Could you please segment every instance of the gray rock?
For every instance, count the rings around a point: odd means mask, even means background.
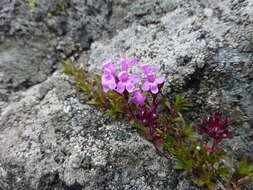
[[[252,69],[253,52],[249,51],[253,26],[252,19],[252,15],[247,9],[253,5],[250,1],[243,1],[243,3],[229,1],[218,3],[212,1],[192,2],[180,1],[176,10],[167,13],[158,20],[159,24],[144,26],[138,24],[134,24],[130,27],[121,31],[113,38],[106,41],[98,41],[92,44],[89,63],[91,70],[98,71],[100,66],[96,63],[102,63],[108,60],[117,61],[121,55],[141,57],[141,62],[149,63],[157,66],[168,82],[165,86],[165,93],[183,92],[187,94],[195,106],[193,109],[197,115],[191,115],[193,119],[198,117],[196,116],[210,111],[221,110],[235,122],[234,129],[240,137],[237,143],[239,147],[234,147],[232,140],[229,146],[225,143],[227,148],[232,149],[236,149],[236,155],[240,157],[243,153],[252,156],[252,115]],[[239,26],[233,20],[228,23],[228,18],[231,14],[236,15],[240,20],[244,18],[245,22],[241,22]],[[224,8],[222,12],[218,10]]]
[[[69,83],[62,77],[58,74],[54,74],[50,79],[27,90],[20,101],[11,103],[4,111],[1,116],[0,153],[1,162],[0,183],[4,184],[5,189],[19,188],[38,189],[47,189],[52,188],[55,178],[51,176],[57,175],[59,183],[63,183],[70,186],[76,183],[81,184],[84,189],[160,189],[176,187],[178,172],[166,169],[171,167],[172,161],[164,157],[157,155],[155,148],[149,143],[140,137],[133,128],[126,123],[128,122],[112,121],[101,112],[89,106],[82,104],[74,97]],[[12,171],[8,168],[12,166]],[[60,86],[58,81],[61,81]]]
[[[46,39],[39,38],[41,39],[34,40],[26,45],[17,45],[16,42],[12,41],[1,44],[0,45],[0,89],[7,89],[11,91],[16,91],[26,89],[31,86],[35,84],[39,83],[47,79],[47,76],[51,74],[54,70],[53,65],[47,58],[47,56],[50,56],[50,51],[48,43],[47,43]]]
[[[54,1],[48,1],[44,0],[40,2],[34,12],[30,12],[24,1],[16,0],[12,1],[4,0],[0,2],[0,37],[0,88],[10,89],[10,91],[16,91],[24,89],[43,81],[55,70],[54,65],[60,60],[74,54],[82,49],[87,49],[94,40],[101,38],[107,29],[107,19],[110,9],[106,1],[84,1],[76,0],[65,4],[64,9],[60,6],[63,1],[56,0]]]
[[[10,190],[80,189],[91,190],[153,190],[174,189],[179,190],[200,189],[191,182],[191,177],[183,175],[173,169],[175,159],[160,155],[152,145],[144,139],[124,120],[115,120],[105,115],[103,111],[82,103],[69,79],[61,74],[55,64],[59,61],[70,56],[78,58],[79,63],[87,66],[91,71],[100,72],[102,63],[109,59],[117,61],[121,55],[140,57],[141,61],[158,66],[167,83],[164,87],[164,94],[168,96],[180,92],[185,92],[194,105],[193,110],[188,116],[190,121],[196,120],[205,113],[218,109],[224,111],[236,123],[232,126],[238,135],[234,139],[226,141],[221,145],[236,157],[246,154],[252,157],[253,95],[253,77],[252,73],[253,47],[253,3],[249,0],[226,0],[218,2],[214,0],[196,1],[181,0],[177,1],[152,0],[94,1],[73,0],[64,5],[60,5],[58,0],[41,0],[33,12],[29,12],[23,0],[1,0],[0,5],[0,154],[0,189]]]

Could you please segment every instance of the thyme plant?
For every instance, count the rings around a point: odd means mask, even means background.
[[[83,93],[83,98],[87,103],[103,109],[109,114],[115,117],[127,117],[133,125],[137,127],[140,133],[144,134],[146,138],[154,144],[157,149],[165,154],[168,153],[174,156],[178,162],[173,168],[191,174],[194,182],[198,185],[210,189],[240,190],[242,186],[253,182],[253,165],[250,165],[249,160],[244,156],[241,161],[234,160],[231,155],[218,146],[224,138],[232,138],[236,133],[228,129],[231,122],[222,116],[222,113],[218,112],[205,116],[201,123],[189,124],[184,118],[182,113],[189,110],[192,105],[188,103],[187,98],[183,95],[177,95],[173,98],[169,99],[163,96],[161,91],[165,81],[164,77],[159,76],[157,67],[146,64],[142,64],[139,68],[140,73],[134,74],[129,71],[129,67],[137,67],[138,58],[134,57],[128,60],[122,56],[118,64],[119,70],[112,61],[105,62],[102,67],[102,75],[89,72],[84,67],[80,67],[72,60],[63,61],[64,73],[72,77],[76,85]],[[213,139],[213,145],[210,147],[200,140],[200,136],[196,130],[198,130]]]

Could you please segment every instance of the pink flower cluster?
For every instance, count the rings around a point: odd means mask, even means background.
[[[113,90],[121,94],[126,93],[133,93],[133,96],[129,99],[129,103],[133,103],[137,105],[143,106],[146,98],[142,91],[149,91],[153,94],[157,94],[159,92],[159,88],[165,81],[163,77],[158,77],[154,74],[157,70],[156,67],[145,64],[141,64],[141,69],[144,75],[143,79],[141,76],[132,74],[129,73],[128,69],[136,64],[138,60],[134,57],[128,60],[122,57],[119,62],[120,67],[120,71],[117,75],[116,70],[116,65],[109,61],[103,64],[103,68],[102,83],[103,91],[107,93],[109,90]]]

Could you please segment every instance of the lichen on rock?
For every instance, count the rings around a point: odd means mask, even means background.
[[[178,173],[172,166],[175,160],[159,154],[153,146],[139,135],[133,127],[126,121],[113,120],[101,111],[82,103],[70,80],[61,74],[61,69],[57,62],[74,55],[80,64],[84,64],[92,71],[98,72],[103,62],[109,59],[116,60],[122,55],[139,57],[143,62],[157,65],[167,82],[163,93],[168,96],[176,92],[185,92],[194,103],[193,112],[189,117],[195,119],[206,110],[225,110],[235,122],[234,129],[238,136],[222,145],[236,157],[246,154],[252,158],[253,96],[253,69],[252,65],[253,55],[253,4],[251,0],[235,1],[231,0],[217,1],[212,0],[204,1],[187,0],[171,1],[154,0],[94,1],[72,0],[66,9],[56,10],[58,1],[42,0],[32,13],[27,10],[24,1],[18,0],[11,1],[3,0],[0,3],[0,164],[0,189],[8,190],[17,189],[78,189],[117,190],[121,189],[152,190],[174,189],[178,190],[199,189],[190,181],[189,177]]]

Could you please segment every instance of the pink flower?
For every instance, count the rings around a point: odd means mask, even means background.
[[[214,140],[212,147],[205,146],[205,149],[210,152],[213,152],[217,150],[218,146],[218,145],[223,139],[228,138],[232,138],[235,134],[235,132],[234,131],[230,131],[226,128],[232,123],[226,119],[223,119],[222,117],[222,113],[220,112],[215,112],[214,114],[203,118],[203,119],[202,123],[194,125],[197,128],[208,135],[209,136],[213,138]]]
[[[102,84],[103,90],[104,92],[108,92],[110,89],[113,90],[116,88],[116,82],[113,72],[109,69],[106,68],[104,71],[103,75],[102,76]]]
[[[129,103],[133,103],[137,105],[143,106],[146,98],[144,94],[142,94],[139,88],[137,89],[135,89],[134,94],[134,96],[133,97],[129,99]]]
[[[157,71],[157,68],[155,66],[151,66],[147,64],[143,64],[142,66],[141,64],[141,69],[145,75],[147,75],[151,73],[153,71]]]
[[[103,66],[103,70],[107,69],[110,70],[111,74],[114,76],[116,76],[116,66],[111,62],[113,61],[108,61],[104,63]]]
[[[142,90],[147,91],[151,90],[150,91],[154,94],[157,94],[159,90],[158,87],[158,85],[164,83],[164,79],[163,77],[155,78],[157,77],[153,74],[149,73],[146,76],[146,80],[142,86]]]
[[[128,67],[130,66],[134,66],[134,64],[139,60],[135,57],[134,57],[127,61],[124,57],[121,57],[120,61],[119,62],[119,63],[121,67],[121,71],[128,71]]]
[[[119,73],[118,77],[119,81],[117,85],[116,91],[119,93],[123,93],[125,89],[130,93],[134,91],[135,89],[135,84],[139,82],[140,81],[140,77],[135,75],[130,75],[127,71],[123,71]]]
[[[154,94],[157,94],[159,90],[158,87],[158,85],[164,83],[164,81],[165,81],[163,77],[156,78],[155,74],[151,73],[157,71],[157,68],[155,66],[151,66],[147,64],[143,64],[142,66],[141,64],[141,68],[146,77],[146,80],[142,86],[142,90],[147,91],[151,90],[150,91]]]

